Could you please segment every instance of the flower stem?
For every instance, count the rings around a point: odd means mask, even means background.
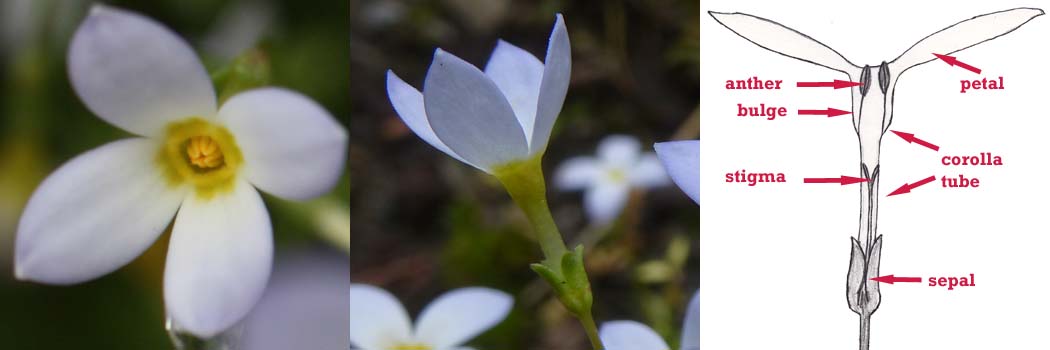
[[[545,263],[557,264],[568,250],[550,212],[546,195],[546,188],[539,157],[521,162],[514,163],[498,168],[494,172],[518,206],[523,210],[526,216],[536,231],[537,238],[545,257]]]
[[[536,232],[536,237],[544,256],[544,262],[530,266],[551,286],[554,293],[570,313],[579,320],[586,332],[594,350],[604,350],[591,312],[593,300],[592,293],[583,262],[583,247],[579,246],[571,251],[566,247],[563,238],[554,221],[547,202],[546,187],[541,165],[542,153],[528,160],[510,163],[493,169],[493,173],[504,186],[514,201],[524,212]]]

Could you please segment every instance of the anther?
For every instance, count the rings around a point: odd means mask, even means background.
[[[861,96],[865,96],[869,89],[871,84],[870,69],[871,67],[866,64],[862,71],[860,79],[861,87],[860,86]]]
[[[211,138],[207,136],[197,136],[190,139],[187,145],[186,150],[189,161],[195,166],[201,169],[209,169],[218,167],[223,165],[223,155],[217,143]]]

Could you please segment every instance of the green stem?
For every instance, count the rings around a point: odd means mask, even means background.
[[[504,186],[515,202],[523,211],[535,230],[537,239],[545,258],[541,264],[533,264],[532,268],[548,283],[559,300],[573,316],[579,320],[586,332],[594,350],[604,350],[592,314],[592,293],[583,262],[583,250],[581,246],[572,251],[568,250],[550,212],[546,194],[546,187],[541,165],[542,153],[530,159],[504,165],[493,169],[493,173]]]
[[[504,186],[515,202],[524,212],[526,216],[536,231],[538,241],[545,257],[545,263],[559,263],[563,255],[568,251],[550,212],[546,195],[546,187],[541,167],[540,156],[535,158],[521,162],[513,163],[499,168],[494,171],[496,176]]]
[[[598,329],[592,315],[588,313],[579,317],[580,322],[584,328],[593,349],[598,350],[604,349],[603,345],[599,336]]]

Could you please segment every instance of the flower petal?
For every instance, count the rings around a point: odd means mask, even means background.
[[[599,331],[599,335],[606,350],[668,350],[670,349],[666,342],[654,331],[646,325],[633,321],[612,321],[602,324]]]
[[[486,288],[472,287],[453,290],[439,297],[429,304],[420,314],[415,331],[415,339],[436,349],[453,348],[467,341],[499,323],[507,316],[513,304],[513,298],[509,295],[500,291]]]
[[[629,184],[622,181],[615,181],[603,178],[597,183],[591,186],[584,194],[584,208],[589,218],[596,223],[607,223],[617,218],[623,209],[628,199],[630,191]]]
[[[739,36],[763,48],[785,56],[808,62],[848,74],[855,68],[860,68],[849,61],[836,51],[807,35],[773,21],[763,18],[744,13],[721,13],[712,11],[708,13],[718,22]]]
[[[350,320],[350,302],[346,295],[350,287],[348,258],[344,255],[328,251],[304,250],[291,253],[279,254],[274,264],[274,270],[262,299],[246,319],[244,330],[240,338],[242,349],[261,350],[316,349],[350,349],[347,333]]]
[[[208,199],[192,194],[186,198],[175,220],[168,251],[164,280],[164,293],[167,310],[177,323],[192,333],[207,339],[225,330],[243,318],[261,297],[270,274],[273,254],[272,230],[268,214],[259,193],[244,180],[237,180],[231,193],[218,194]]]
[[[549,40],[548,47],[544,63],[544,70],[537,107],[537,113],[530,144],[530,154],[536,154],[546,148],[554,124],[562,108],[570,80],[571,74],[571,48],[569,39],[562,15],[557,13],[556,22]]]
[[[388,96],[395,110],[404,123],[418,136],[432,146],[454,158],[470,165],[475,166],[462,158],[441,141],[434,132],[426,116],[423,95],[417,90],[405,82],[390,70],[387,71],[387,88]]]
[[[554,179],[555,184],[559,189],[566,190],[577,190],[585,188],[596,182],[601,174],[602,169],[598,160],[592,157],[584,157],[574,157],[566,160],[559,166],[555,172]]]
[[[96,4],[73,36],[68,55],[68,69],[74,89],[91,111],[108,122],[133,133],[146,136],[156,135],[171,121],[194,116],[208,118],[214,115],[216,108],[216,97],[209,75],[191,47],[173,32],[154,20],[136,13]]]
[[[544,65],[534,55],[503,40],[499,40],[485,68],[485,74],[491,78],[508,100],[523,130],[527,140],[532,140],[541,83],[544,73]]]
[[[252,184],[269,193],[286,199],[303,200],[318,196],[330,190],[336,183],[341,175],[346,158],[348,136],[346,131],[323,107],[302,94],[284,88],[260,88],[240,93],[230,98],[220,109],[219,117],[234,135],[245,160],[245,175]]]
[[[603,163],[609,166],[621,169],[631,169],[638,160],[641,153],[641,144],[636,138],[626,135],[612,135],[604,138],[599,144],[597,150],[598,157],[602,159]]]
[[[411,322],[408,315],[399,301],[387,291],[377,287],[361,284],[351,284],[349,296],[350,308],[350,325],[348,329],[350,342],[360,348],[371,350],[385,349],[394,344],[411,340]]]
[[[488,171],[494,166],[526,158],[528,154],[528,146],[523,132],[510,105],[495,83],[475,67],[453,55],[438,49],[426,78],[423,91],[426,115],[432,128],[441,141],[457,154],[481,169]]]
[[[700,171],[699,160],[700,142],[693,140],[691,141],[677,141],[657,143],[654,146],[658,156],[672,179],[690,198],[699,204]]]
[[[682,330],[681,347],[682,350],[699,350],[699,315],[700,311],[699,306],[699,290],[693,296],[687,308]]]
[[[996,38],[1009,33],[1036,17],[1043,15],[1044,11],[1034,8],[1017,8],[1008,10],[989,13],[967,19],[940,30],[922,39],[913,45],[890,63],[890,71],[899,74],[912,67],[938,59],[932,53],[948,55]]]
[[[99,277],[115,270],[131,261],[151,245],[170,223],[185,195],[185,189],[170,186],[154,164],[154,159],[158,145],[148,139],[134,138],[113,142],[87,152],[69,161],[54,172],[36,189],[23,212],[18,228],[16,242],[16,276],[21,279],[53,284],[74,284]]]
[[[644,188],[648,188],[668,185],[671,181],[658,157],[652,153],[646,153],[639,158],[629,173],[629,182],[634,186]]]

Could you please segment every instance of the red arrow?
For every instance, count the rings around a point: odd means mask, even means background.
[[[981,73],[981,69],[975,67],[962,62],[958,60],[952,56],[944,55],[933,53],[936,57],[942,60],[951,66],[957,66],[975,73],[979,74]]]
[[[841,110],[832,108],[828,108],[825,110],[798,110],[798,115],[827,115],[828,117],[832,117],[847,114],[851,114],[851,112]]]
[[[868,181],[869,179],[846,176],[841,176],[838,178],[805,178],[803,183],[838,183],[842,185],[854,184]]]
[[[904,282],[917,283],[922,282],[922,277],[896,277],[892,274],[884,276],[871,278],[870,280],[891,284],[893,284],[896,282]]]
[[[797,82],[797,87],[832,87],[835,89],[857,86],[861,85],[861,83],[857,82],[837,80],[833,80],[832,82]]]
[[[903,139],[909,143],[914,143],[918,144],[935,151],[939,151],[939,146],[933,144],[915,137],[914,134],[890,130],[895,134]]]
[[[910,193],[911,190],[931,182],[937,178],[935,176],[931,176],[912,184],[908,184],[906,183],[902,186],[889,194],[887,197],[896,195]]]

